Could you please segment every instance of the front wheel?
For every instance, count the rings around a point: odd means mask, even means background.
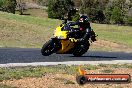
[[[48,56],[55,52],[55,42],[52,40],[50,40],[44,44],[41,50],[42,55],[44,56]]]

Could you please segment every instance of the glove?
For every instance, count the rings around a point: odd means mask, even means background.
[[[94,41],[97,41],[96,38],[98,35],[93,35],[92,37],[91,35],[91,39],[94,43]]]
[[[77,42],[77,39],[73,38],[69,38],[71,42]]]
[[[94,41],[92,42],[97,41],[95,37],[93,37],[95,36],[91,37],[91,40]]]

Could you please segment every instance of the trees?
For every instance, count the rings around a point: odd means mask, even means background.
[[[129,10],[131,7],[131,2],[128,0],[112,0],[114,1],[109,1],[106,5],[105,11],[103,12],[105,12],[106,20],[107,23],[111,23],[114,24],[112,23],[117,24],[129,24],[126,22],[130,22],[126,20],[128,20],[128,18],[131,22],[130,17],[128,14]]]
[[[7,0],[6,4],[7,6],[6,7],[8,12],[15,14],[15,10],[16,6],[17,5],[16,0]]]
[[[15,14],[15,10],[17,2],[16,4],[16,0],[1,0],[0,3],[0,10],[3,11],[4,11]]]
[[[123,16],[122,11],[119,7],[115,6],[113,9],[113,10],[111,14],[111,19],[112,23],[121,24],[123,23]]]
[[[62,20],[65,16],[69,16],[68,15],[71,9],[72,10],[74,6],[74,5],[73,1],[69,0],[49,0],[48,3],[48,11],[47,9],[48,13],[48,17],[51,18],[61,19],[62,17]]]
[[[102,10],[98,10],[100,11],[97,11],[95,18],[95,20],[99,21],[97,22],[100,23],[104,23],[105,18],[106,18]]]
[[[90,18],[91,16],[92,22],[106,23],[110,23],[114,24],[112,23],[119,24],[132,23],[131,20],[132,17],[130,8],[132,8],[132,0],[75,0],[74,2],[77,1],[79,2],[80,1],[81,5],[79,12],[83,14],[87,14]]]
[[[4,11],[4,7],[5,1],[4,0],[0,0],[0,11]]]
[[[48,0],[33,0],[34,2],[42,6],[47,6],[48,4]]]

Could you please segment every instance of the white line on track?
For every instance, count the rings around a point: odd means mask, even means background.
[[[12,67],[21,66],[19,67],[28,66],[43,66],[54,65],[58,65],[62,64],[67,65],[79,65],[90,64],[94,65],[103,64],[119,64],[132,63],[132,60],[115,60],[111,61],[73,61],[59,62],[40,62],[26,63],[14,63],[0,64],[0,67]]]

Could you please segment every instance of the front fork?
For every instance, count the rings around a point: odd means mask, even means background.
[[[60,40],[56,38],[51,38],[55,45],[54,44],[55,48],[54,46],[55,50],[55,52],[56,52],[62,48],[62,46]]]

